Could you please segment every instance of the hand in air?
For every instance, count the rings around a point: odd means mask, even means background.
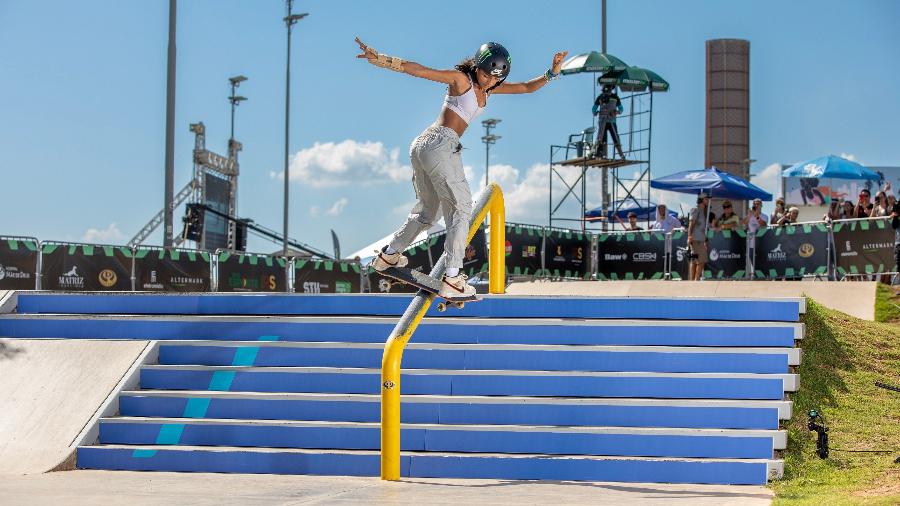
[[[557,52],[554,56],[552,62],[552,70],[554,74],[559,74],[561,69],[562,62],[568,54],[568,51],[563,51],[561,52]]]
[[[362,42],[359,37],[355,37],[355,41],[359,46],[359,47],[362,52],[355,57],[360,58],[364,58],[369,60],[373,60],[377,58],[377,51]]]

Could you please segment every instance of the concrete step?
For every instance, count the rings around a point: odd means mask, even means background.
[[[406,369],[401,372],[402,391],[409,394],[580,397],[623,397],[781,400],[785,391],[796,391],[798,378],[793,374],[698,373],[596,372]],[[200,390],[266,392],[380,393],[380,369],[357,368],[199,366],[147,365],[140,369],[141,388],[180,390]]]
[[[274,315],[373,315],[396,316],[403,314],[411,299],[410,295],[333,294],[312,295],[298,294],[206,294],[76,293],[22,293],[18,300],[18,312],[24,313],[143,314],[211,315],[215,314]],[[538,296],[488,295],[481,302],[466,305],[465,309],[439,313],[434,307],[428,312],[432,316],[497,317],[524,318],[615,318],[684,319],[748,321],[783,321],[796,322],[805,310],[805,298],[735,299],[716,297],[589,297],[567,296],[542,297]]]
[[[718,458],[774,458],[773,450],[785,449],[786,431],[755,430],[592,427],[559,427],[491,425],[404,424],[400,427],[402,451],[437,451],[483,453],[528,453],[537,454]],[[374,450],[380,449],[380,423],[264,420],[233,420],[129,417],[101,419],[100,444],[148,445],[161,444],[204,446]]]
[[[791,365],[799,365],[800,348],[718,348],[639,346],[506,345],[472,345],[412,343],[407,345],[403,355],[403,366],[410,369],[541,370],[680,372],[718,372],[787,373]],[[339,343],[203,341],[169,341],[159,345],[159,363],[169,365],[301,366],[308,367],[380,367],[385,345],[378,343]]]
[[[414,343],[472,344],[622,345],[733,347],[794,347],[794,341],[803,337],[803,324],[779,322],[615,319],[603,320],[566,320],[550,318],[513,319],[505,318],[445,318],[425,318],[415,333]],[[13,338],[65,338],[175,340],[193,339],[208,340],[384,343],[397,322],[397,318],[379,317],[210,316],[171,316],[11,314],[0,316],[0,335]]]
[[[765,484],[768,478],[779,478],[783,472],[783,461],[768,459],[709,459],[573,456],[552,456],[540,454],[525,454],[521,455],[433,452],[401,452],[401,475],[405,477],[540,480],[593,481],[732,484]],[[378,476],[380,467],[379,453],[375,451],[277,449],[225,447],[104,445],[78,448],[77,467],[83,469],[287,474],[363,476]]]

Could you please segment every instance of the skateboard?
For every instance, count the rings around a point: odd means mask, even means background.
[[[419,271],[406,268],[392,267],[378,273],[384,276],[394,279],[398,282],[410,285],[427,292],[441,299],[437,307],[439,312],[443,312],[450,306],[460,309],[464,307],[466,302],[476,302],[482,300],[476,296],[449,299],[439,295],[442,281],[441,281]]]

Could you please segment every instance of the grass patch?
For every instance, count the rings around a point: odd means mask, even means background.
[[[900,384],[900,325],[863,321],[808,300],[804,321],[807,331],[801,343],[800,390],[792,395],[793,417],[787,422],[788,446],[784,454],[785,466],[784,479],[770,484],[776,493],[776,505],[852,504],[891,505],[900,504],[900,465],[892,462],[900,453],[900,393],[876,387],[875,381],[896,385]],[[822,414],[829,429],[831,456],[823,461],[815,455],[815,434],[807,430],[807,412],[815,408]],[[837,450],[894,450],[890,453],[851,453]]]
[[[889,322],[900,323],[900,294],[891,286],[881,283],[876,283],[875,320],[879,322]]]

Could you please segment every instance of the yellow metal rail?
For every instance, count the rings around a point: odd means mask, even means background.
[[[386,342],[382,362],[381,387],[381,479],[395,481],[400,479],[400,375],[402,355],[406,345],[435,298],[431,293],[419,291]],[[468,233],[467,242],[471,241],[474,235],[487,216],[490,215],[489,258],[489,292],[493,294],[502,294],[505,290],[505,209],[502,191],[498,185],[492,184],[482,190],[477,197]],[[430,273],[431,277],[440,278],[446,269],[446,252],[438,261]]]

